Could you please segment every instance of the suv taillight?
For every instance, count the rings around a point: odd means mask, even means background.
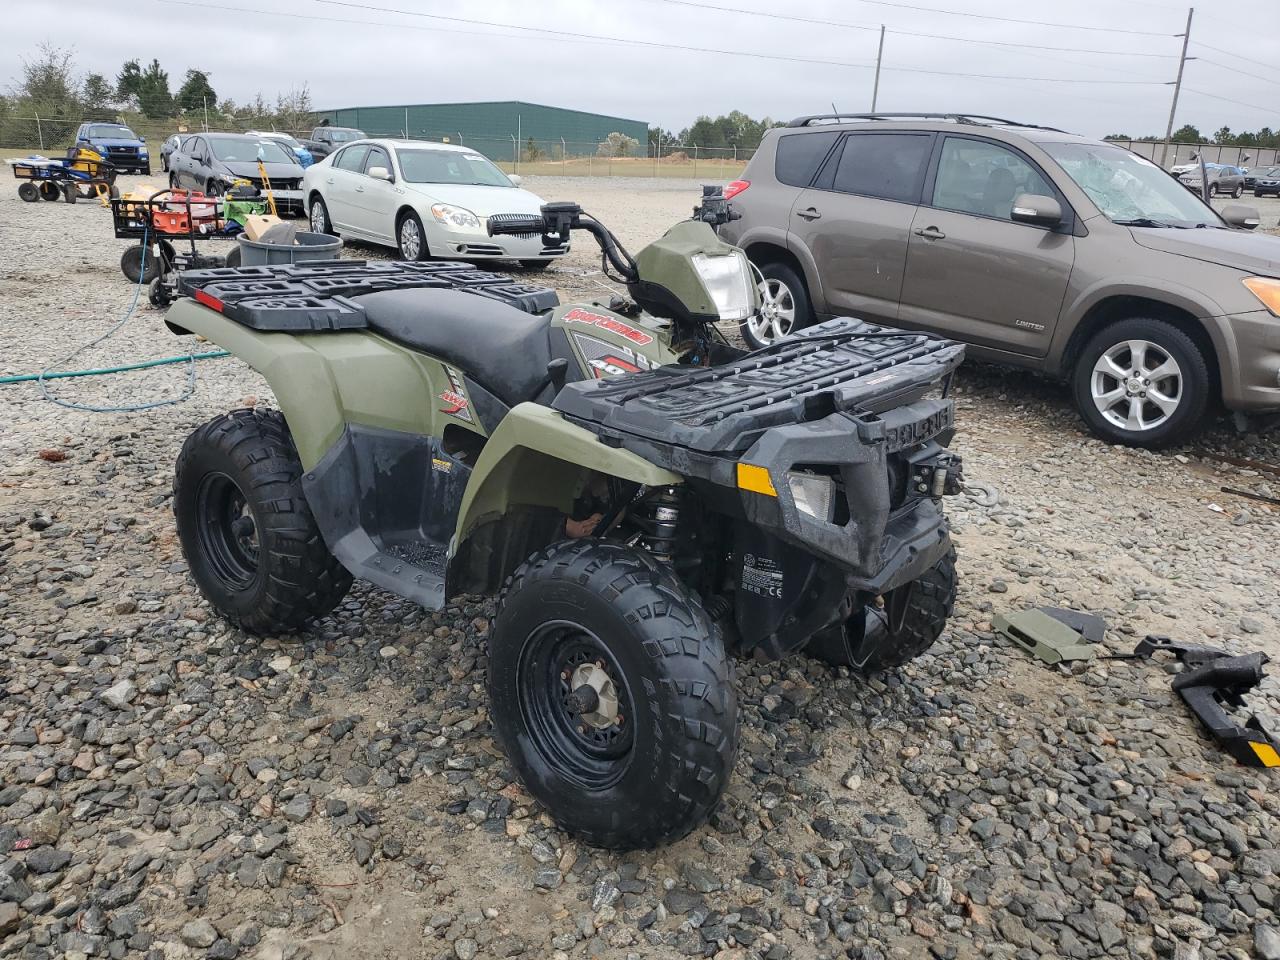
[[[723,191],[724,198],[728,200],[745,191],[750,185],[750,180],[735,180],[726,185]]]

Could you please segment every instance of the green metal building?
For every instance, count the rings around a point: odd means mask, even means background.
[[[596,154],[598,145],[615,131],[638,141],[634,154],[645,155],[648,124],[643,121],[517,101],[357,107],[318,111],[315,116],[317,124],[327,119],[334,125],[356,127],[371,136],[403,137],[460,143],[471,146],[496,161],[511,161],[519,154],[522,160]]]

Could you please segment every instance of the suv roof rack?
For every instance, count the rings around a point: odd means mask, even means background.
[[[889,121],[904,119],[920,119],[949,120],[956,123],[983,126],[1006,126],[1062,132],[1057,128],[1015,121],[986,115],[965,113],[903,112],[905,113],[836,113],[809,115],[796,118],[788,123],[787,127],[806,127],[822,121],[866,120]]]

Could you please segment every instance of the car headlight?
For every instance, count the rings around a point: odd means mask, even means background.
[[[754,287],[747,258],[739,250],[727,255],[708,256],[703,254],[696,254],[691,257],[693,265],[714,303],[721,320],[730,321],[739,321],[750,315],[755,306]]]
[[[448,228],[457,230],[466,229],[477,230],[481,227],[479,219],[475,214],[468,210],[446,204],[436,204],[431,207],[431,212],[436,221]]]
[[[793,500],[800,511],[816,519],[826,522],[831,522],[834,490],[834,482],[831,477],[809,473],[790,471],[787,474],[787,481]]]
[[[1247,277],[1242,282],[1274,316],[1280,317],[1280,279],[1261,277]]]

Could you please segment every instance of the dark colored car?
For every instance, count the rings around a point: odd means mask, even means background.
[[[768,132],[740,179],[725,188],[741,218],[719,227],[720,235],[744,249],[762,273],[760,314],[743,322],[743,336],[755,347],[821,318],[851,316],[962,339],[976,358],[1039,370],[1069,382],[1082,418],[1093,431],[1112,442],[1155,447],[1187,438],[1216,404],[1241,412],[1280,411],[1280,238],[1249,233],[1260,222],[1253,208],[1228,204],[1217,212],[1150,161],[1116,145],[1033,125],[973,116],[876,116],[872,118],[810,117]]]
[[[1229,164],[1205,163],[1204,168],[1208,196],[1228,195],[1234,198],[1242,197],[1246,185],[1244,172],[1238,167]],[[1189,170],[1180,174],[1178,178],[1180,183],[1197,194],[1204,195],[1200,170],[1198,165]]]
[[[161,162],[162,170],[167,172],[170,168],[170,159],[173,153],[177,151],[182,143],[190,134],[174,134],[167,138],[163,143],[161,147]]]
[[[1253,191],[1254,197],[1262,197],[1270,195],[1280,197],[1280,165],[1263,168],[1259,167],[1249,173],[1246,177],[1246,186]]]
[[[326,125],[314,127],[311,138],[301,141],[302,146],[306,148],[317,162],[327,156],[346,143],[367,138],[366,134],[359,129]]]
[[[145,139],[136,135],[130,128],[122,124],[110,122],[89,122],[81,125],[77,130],[76,145],[92,148],[113,164],[117,171],[151,174],[151,165]]]
[[[301,183],[304,171],[291,151],[279,141],[238,134],[206,133],[188,136],[170,158],[169,186],[200,191],[210,195],[222,195],[240,179],[262,188],[262,175],[264,170],[278,209],[284,212],[303,213]]]

